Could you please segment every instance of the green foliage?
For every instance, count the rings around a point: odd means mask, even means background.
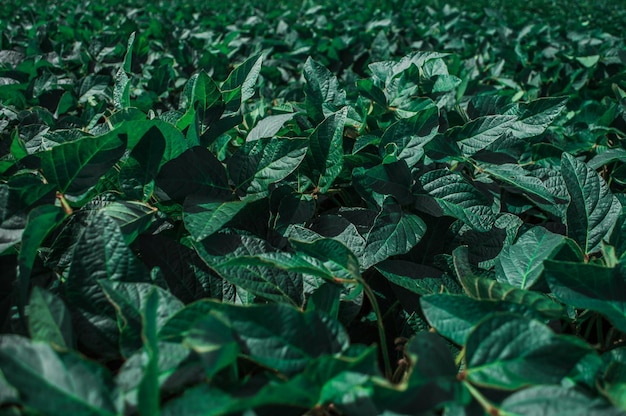
[[[437,1],[168,2],[42,2],[14,2],[0,11],[0,341],[0,414],[27,415],[245,415],[281,414],[404,415],[454,414],[525,415],[617,415],[626,412],[626,52],[622,36],[625,12],[612,4],[535,0],[516,5],[484,0],[456,6]]]

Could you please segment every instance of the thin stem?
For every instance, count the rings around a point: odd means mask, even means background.
[[[470,393],[478,402],[485,410],[487,414],[492,415],[496,415],[499,413],[497,408],[490,403],[483,395],[483,394],[467,381],[463,381],[464,386],[468,389]]]
[[[364,292],[368,298],[377,318],[377,324],[381,346],[381,351],[383,358],[385,377],[390,381],[392,376],[391,365],[387,345],[386,336],[383,321],[383,317],[375,297],[374,293],[367,283],[361,278],[359,278],[360,282],[363,286]]]

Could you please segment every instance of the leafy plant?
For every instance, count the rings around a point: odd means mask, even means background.
[[[623,414],[626,410],[625,154],[626,127],[624,43],[609,22],[564,13],[562,22],[529,19],[511,9],[458,7],[431,2],[405,2],[400,13],[398,1],[255,4],[228,9],[209,3],[118,5],[126,15],[111,14],[109,5],[74,1],[42,7],[36,2],[15,4],[16,13],[1,20],[0,55],[0,262],[1,266],[0,411],[7,414],[203,414],[417,415],[426,414]],[[552,1],[532,1],[522,8],[553,7]]]

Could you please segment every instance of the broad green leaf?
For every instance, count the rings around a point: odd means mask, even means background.
[[[626,412],[626,348],[622,347],[618,347],[604,354],[602,357],[604,364],[598,379],[598,385],[603,394],[617,407]]]
[[[421,193],[416,196],[417,200],[415,205],[417,209],[438,217],[445,215],[459,219],[476,230],[485,232],[491,230],[495,217],[490,201],[461,175],[444,169],[440,169],[425,173],[419,178],[419,182],[425,195]]]
[[[212,378],[221,370],[235,363],[241,350],[232,328],[224,316],[218,313],[209,313],[195,323],[193,327],[187,331],[182,344],[198,353],[201,358],[204,365],[204,372],[207,377]]]
[[[183,207],[183,218],[185,227],[196,241],[199,241],[218,231],[237,215],[246,205],[246,201],[221,201],[195,194],[186,198]]]
[[[305,96],[305,106],[307,113],[315,122],[320,123],[331,114],[336,112],[345,104],[346,98],[346,93],[340,89],[336,76],[322,65],[309,57],[304,65],[303,72],[306,83],[303,89]]]
[[[263,365],[289,375],[294,375],[303,370],[312,359],[325,355],[340,353],[348,347],[348,337],[343,327],[336,321],[327,316],[311,311],[304,312],[285,304],[271,304],[247,306],[239,306],[207,300],[194,303],[181,310],[169,320],[160,332],[161,339],[174,339],[184,335],[209,313],[213,311],[220,313],[231,326],[240,344],[243,354]]]
[[[124,236],[125,242],[129,245],[136,240],[139,235],[148,229],[153,222],[157,213],[156,209],[144,203],[133,201],[116,201],[107,204],[99,211],[105,214],[116,222]]]
[[[470,121],[460,127],[454,128],[448,131],[446,135],[452,140],[456,141],[464,155],[469,157],[488,146],[509,130],[517,118],[516,116],[498,115],[493,115],[489,116],[484,116]]]
[[[307,153],[307,141],[303,139],[273,138],[265,138],[245,143],[228,161],[228,170],[230,177],[238,189],[247,193],[267,194],[271,184],[281,181],[298,168]]]
[[[75,196],[81,196],[93,186],[97,184],[101,176],[113,166],[122,156],[126,148],[126,135],[109,134],[103,136],[87,137],[56,146],[49,150],[38,154],[41,161],[43,173],[49,183],[54,184],[59,192]]]
[[[549,327],[538,321],[511,314],[500,314],[486,319],[476,326],[467,339],[465,360],[467,367],[465,371],[468,380],[479,385],[501,389],[514,390],[535,384],[559,384],[581,358],[593,351],[591,346],[579,338],[572,336],[555,334]]]
[[[522,193],[532,200],[537,198],[550,203],[555,203],[555,197],[548,189],[541,180],[531,175],[520,166],[516,164],[503,163],[498,165],[490,164],[481,164],[480,167],[482,171],[497,180],[501,181],[510,186],[515,190]]]
[[[382,135],[379,147],[379,152],[383,157],[392,148],[397,158],[406,161],[407,165],[411,168],[424,156],[424,147],[437,133],[439,126],[438,113],[438,109],[434,104],[412,117],[407,119],[402,119],[391,125]]]
[[[560,318],[564,312],[564,307],[558,303],[541,293],[518,288],[507,283],[499,282],[488,278],[476,276],[468,262],[468,249],[464,245],[454,250],[453,255],[455,271],[467,295],[478,300],[505,301],[526,306],[535,310],[546,317],[553,318]]]
[[[278,188],[271,193],[270,198],[270,204],[272,208],[271,227],[284,236],[287,228],[293,224],[303,224],[312,218],[315,213],[315,201],[311,195],[299,193],[288,186]]]
[[[319,124],[311,134],[308,139],[308,149],[305,160],[309,177],[318,188],[320,193],[326,193],[342,170],[344,161],[343,158],[343,135],[347,112],[347,107],[344,108],[330,115]]]
[[[126,53],[124,57],[122,69],[129,74],[131,71],[133,51],[134,41],[135,43],[136,32],[132,32],[129,36],[127,44]]]
[[[159,342],[158,346],[159,356],[159,372],[158,377],[161,388],[171,392],[198,381],[198,376],[202,373],[201,364],[196,360],[190,358],[191,351],[180,343]],[[146,367],[149,360],[146,349],[142,348],[124,362],[118,371],[115,378],[116,385],[124,399],[125,409],[129,410],[138,408],[138,390],[143,381]]]
[[[11,178],[7,183],[0,184],[0,254],[16,244],[22,239],[23,234],[28,222],[28,214],[32,207],[43,202],[53,203],[54,199],[54,186],[49,184],[43,184],[40,179],[32,175],[22,175]]]
[[[158,323],[160,317],[159,311],[160,307],[159,303],[160,297],[155,287],[152,287],[147,294],[145,302],[141,311],[141,320],[142,324],[141,335],[147,358],[143,372],[143,376],[138,388],[138,406],[142,413],[158,416],[160,413],[160,394],[159,377],[160,373],[159,364]]]
[[[503,312],[509,312],[533,318],[541,318],[539,314],[531,308],[521,304],[504,301],[478,300],[465,295],[447,294],[433,294],[420,297],[420,303],[423,313],[430,324],[437,332],[461,346],[465,344],[468,335],[477,324],[488,316]]]
[[[151,120],[126,121],[110,134],[117,132],[121,134],[125,133],[128,138],[127,148],[131,150],[131,155],[134,158],[151,173],[153,173],[155,160],[161,150],[162,140],[165,145],[159,163],[159,168],[167,162],[179,156],[191,146],[186,140],[183,134],[171,124],[159,119]],[[136,152],[132,152],[136,146],[140,146],[140,150]]]
[[[117,415],[112,396],[112,384],[106,369],[93,362],[85,360],[75,353],[57,353],[49,344],[34,342],[16,335],[3,335],[0,339],[0,369],[9,383],[19,391],[21,401],[26,405],[48,415]]]
[[[253,266],[248,263],[244,265],[235,260],[242,258],[253,258],[259,255],[277,252],[266,241],[250,236],[244,236],[233,234],[215,233],[199,242],[192,241],[193,246],[205,263],[219,274],[223,279],[248,291],[255,295],[268,299],[280,302],[287,302],[296,305],[302,305],[303,299],[303,283],[302,276],[294,271],[276,269],[272,264],[265,262],[256,262]]]
[[[621,205],[602,178],[597,173],[582,162],[567,153],[563,153],[561,161],[562,173],[570,198],[566,217],[568,236],[576,240],[587,254],[592,253],[598,250],[602,241],[606,237],[615,223],[621,210]]]
[[[118,331],[113,308],[107,300],[98,283],[98,280],[148,282],[150,278],[148,272],[135,256],[126,244],[123,236],[115,221],[103,213],[97,213],[82,231],[71,254],[72,259],[66,279],[62,287],[67,304],[81,317],[75,325],[77,340],[88,348],[92,348],[101,353],[111,353],[118,348]]]
[[[264,138],[271,138],[278,133],[285,123],[293,118],[298,113],[288,113],[284,114],[281,114],[269,116],[262,119],[251,129],[246,137],[246,141],[252,141]]]
[[[148,199],[144,188],[157,176],[166,148],[166,141],[160,129],[156,126],[152,126],[142,137],[132,150],[129,158],[120,170],[120,183],[124,191],[131,197],[142,200]]]
[[[411,250],[421,239],[424,235],[426,231],[426,225],[422,219],[415,215],[409,213],[405,213],[399,205],[391,204],[386,203],[376,218],[371,228],[365,237],[366,241],[366,245],[361,266],[363,270],[367,269],[394,255],[404,254]]]
[[[61,208],[50,205],[42,205],[32,210],[29,214],[26,226],[24,232],[18,257],[18,263],[19,265],[17,274],[18,284],[18,306],[21,314],[26,301],[30,284],[30,279],[33,266],[39,250],[46,237],[58,226],[63,222],[67,215]]]
[[[432,267],[403,260],[386,260],[377,264],[375,268],[388,280],[392,283],[410,291],[418,295],[426,295],[440,292],[444,287],[444,283],[442,279],[443,272]]]
[[[352,171],[353,184],[358,193],[367,201],[377,205],[382,206],[387,196],[391,196],[400,204],[407,204],[413,201],[413,197],[411,190],[413,180],[411,172],[407,165],[403,160],[397,162],[377,165],[369,169],[360,167],[356,168]]]
[[[260,73],[263,60],[263,56],[258,54],[249,58],[235,68],[221,86],[224,96],[224,101],[228,103],[234,100],[238,101],[235,110],[237,110],[240,104],[253,97],[255,92],[254,87]]]
[[[559,300],[574,307],[588,309],[601,313],[620,331],[626,332],[626,267],[622,262],[611,268],[600,265],[547,260],[544,263],[546,279],[552,292]]]
[[[543,261],[551,256],[553,251],[562,244],[564,237],[553,233],[542,227],[536,226],[526,232],[512,245],[505,246],[496,260],[496,279],[500,282],[504,282],[522,289],[527,289],[533,286],[541,276],[544,270]]]
[[[547,97],[534,100],[528,103],[520,104],[516,111],[507,111],[506,114],[517,115],[519,118],[511,125],[511,132],[516,138],[523,139],[534,137],[543,134],[547,128],[561,113],[565,109],[568,99],[567,97]]]
[[[157,178],[157,184],[173,199],[182,201],[186,197],[193,194],[205,194],[215,196],[227,196],[231,194],[225,168],[209,150],[199,146],[187,150],[177,157],[163,165]]]
[[[161,327],[169,317],[183,307],[182,303],[168,292],[156,287],[149,283],[126,283],[101,280],[99,284],[108,299],[115,307],[120,334],[120,349],[125,357],[129,357],[137,351],[142,345],[143,312],[147,307],[152,292],[156,292],[157,300],[157,330]]]
[[[28,317],[28,324],[30,336],[33,341],[41,341],[49,343],[57,348],[67,350],[74,346],[72,325],[71,318],[69,311],[61,299],[52,293],[38,287],[34,287],[31,293],[30,301],[26,309]]]
[[[529,387],[514,393],[505,399],[498,407],[499,414],[506,416],[521,416],[525,415],[542,416],[558,416],[566,414],[573,416],[616,416],[624,414],[618,409],[612,408],[601,399],[590,396],[580,389],[573,387],[542,385]]]

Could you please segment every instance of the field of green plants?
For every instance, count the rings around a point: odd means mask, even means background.
[[[626,415],[626,38],[626,4],[621,0],[588,2],[580,0],[482,1],[397,0],[193,1],[9,0],[0,12],[0,415],[199,415],[493,416]]]

